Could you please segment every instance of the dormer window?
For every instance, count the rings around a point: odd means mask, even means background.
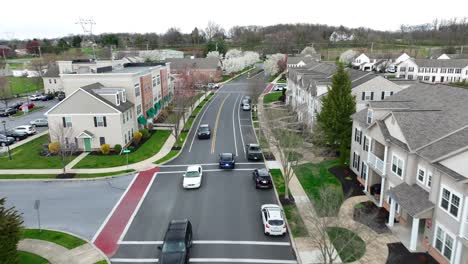
[[[121,98],[120,97],[120,93],[117,93],[116,96],[116,105],[120,105]]]
[[[126,92],[124,89],[122,92],[122,102],[125,103],[126,101]]]
[[[373,111],[369,109],[368,108],[367,117],[367,123],[370,124],[372,123],[373,119]]]

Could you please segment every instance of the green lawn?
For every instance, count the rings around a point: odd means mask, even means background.
[[[281,79],[279,79],[276,83],[282,84],[286,84],[287,82],[287,80]]]
[[[299,213],[295,204],[292,204],[283,206],[286,217],[292,233],[294,237],[304,237],[308,236],[308,232],[306,227]],[[284,179],[282,173],[280,169],[270,169],[270,174],[272,175],[275,186],[279,196],[284,196],[285,188],[284,183]]]
[[[100,261],[93,264],[105,264],[109,263],[105,260],[102,260]]]
[[[160,151],[161,148],[172,133],[168,130],[157,130],[141,147],[134,152],[128,154],[128,164],[136,163],[142,161],[151,157]],[[127,164],[127,159],[126,155],[112,155],[108,156],[104,155],[88,155],[72,168],[76,169],[81,168],[106,168],[111,167],[122,166]]]
[[[468,88],[468,82],[464,81],[462,82],[453,82],[449,84],[455,86],[456,86],[464,88]]]
[[[334,175],[330,173],[328,169],[335,166],[339,165],[339,160],[335,159],[336,160],[327,160],[317,164],[309,163],[303,164],[298,166],[294,168],[294,171],[306,193],[307,193],[312,202],[318,203],[320,200],[320,190],[327,186],[334,186],[341,191],[341,197],[336,198],[343,200],[343,196],[340,182]],[[316,208],[317,210],[321,208]]]
[[[273,82],[278,76],[280,73],[278,73],[269,77],[269,82]]]
[[[31,109],[28,110],[28,114],[42,109],[45,107],[43,106],[39,106],[35,107]],[[11,116],[16,117],[17,117],[25,115],[25,113],[21,110],[19,111],[13,115]]]
[[[160,164],[172,158],[177,155],[180,151],[181,150],[171,150],[167,155],[155,162],[153,163],[156,164]]]
[[[49,262],[45,259],[35,254],[23,251],[18,251],[19,255],[19,264],[48,264]]]
[[[45,157],[47,156],[41,156],[40,152],[42,148],[42,144],[48,144],[48,135],[44,135],[12,150],[11,151],[12,156],[12,160],[9,160],[7,153],[0,157],[0,169],[57,169],[62,168],[61,158],[57,156]],[[72,157],[68,158],[67,163],[74,159],[76,157]]]
[[[21,94],[35,92],[37,91],[42,92],[44,88],[42,80],[36,77],[35,78],[19,77],[13,77],[9,76],[11,77],[7,77],[8,81],[9,81],[12,93],[13,94]]]
[[[264,104],[272,103],[273,102],[280,101],[280,98],[282,94],[282,92],[272,92],[265,95],[264,96],[263,100]]]
[[[117,172],[99,173],[94,173],[88,174],[86,173],[78,174],[74,177],[76,178],[96,178],[110,176],[125,174],[132,172],[136,172],[135,171],[134,169],[127,169],[129,170],[115,171]]]
[[[0,174],[0,179],[52,179],[57,177],[57,174]],[[130,172],[134,172],[136,170],[130,169],[129,170],[125,170],[113,172],[103,173],[93,173],[89,174],[85,173],[80,174],[76,174],[75,178],[95,178],[125,174]]]
[[[328,227],[327,232],[331,241],[338,253],[342,261],[345,263],[353,262],[360,259],[365,253],[366,249],[366,245],[364,241],[355,233],[349,230],[344,228],[334,227]]]
[[[24,68],[24,64],[22,63],[8,63],[9,68],[12,70],[19,70]]]
[[[27,239],[25,238],[43,240],[55,243],[64,247],[68,249],[72,249],[85,244],[87,242],[79,238],[62,232],[42,229],[40,232],[38,229],[24,229],[21,235],[21,239]]]
[[[232,77],[229,75],[223,75],[222,78],[221,82],[224,82],[230,79]]]

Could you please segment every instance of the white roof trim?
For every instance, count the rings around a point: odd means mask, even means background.
[[[88,134],[84,131],[80,133],[76,138],[92,138],[94,137]]]
[[[78,89],[81,90],[87,94],[88,94],[96,99],[102,103],[113,109],[119,113],[123,113],[122,112],[113,106],[98,98],[92,94],[81,88]]]
[[[49,112],[50,112],[60,105],[66,101],[77,92],[78,92],[79,89],[77,89],[68,96],[66,96],[66,98],[58,103],[50,109],[45,113],[43,114],[46,116],[48,116]]]

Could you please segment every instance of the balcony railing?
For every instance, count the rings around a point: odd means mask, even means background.
[[[368,158],[367,162],[369,166],[370,166],[383,176],[384,174],[384,162],[374,154],[372,152],[368,152]]]

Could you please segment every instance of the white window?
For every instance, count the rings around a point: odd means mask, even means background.
[[[55,78],[54,80],[54,84],[58,83],[57,82]]]
[[[126,100],[126,92],[124,89],[122,92],[122,102],[124,102],[125,104]]]
[[[367,122],[368,124],[372,123],[373,119],[373,111],[369,109],[368,108],[367,117]]]
[[[393,91],[382,91],[381,96],[381,100],[383,100],[388,97],[393,95]]]
[[[361,178],[364,180],[366,180],[368,171],[367,169],[367,165],[363,162],[362,161],[362,165]]]
[[[69,117],[63,117],[63,124],[65,128],[72,127],[72,118],[68,116]]]
[[[357,143],[361,144],[362,131],[360,129],[356,128],[355,129],[355,142],[359,142]]]
[[[369,91],[364,91],[366,92],[362,92],[362,98],[360,98],[364,101],[369,101],[373,100],[373,97],[374,93]]]
[[[134,84],[135,95],[136,97],[140,96],[140,84],[138,83],[136,84]]]
[[[105,126],[104,117],[102,116],[96,116],[96,126],[99,127],[103,127]]]
[[[427,172],[427,177],[426,186],[429,188],[431,188],[432,184],[432,172],[430,171]]]
[[[121,100],[120,95],[118,92],[116,95],[116,105],[120,105]]]
[[[142,108],[141,104],[137,106],[137,115],[138,115],[142,112]]]
[[[363,150],[365,151],[369,151],[369,147],[371,140],[371,138],[366,136],[364,138]]]
[[[156,79],[154,75],[152,78],[152,84],[154,88],[156,85]]]
[[[440,201],[439,205],[440,205],[441,210],[442,209],[454,217],[458,220],[459,216],[459,211],[461,199],[459,194],[455,193],[447,188],[447,187],[442,186]]]
[[[450,235],[441,225],[437,224],[436,227],[436,233],[433,244],[434,247],[449,260],[451,260],[454,246],[454,236]]]
[[[359,171],[360,157],[358,153],[354,152],[353,155],[353,168],[354,168],[358,171]]]
[[[395,155],[393,155],[392,158],[392,172],[396,175],[400,177],[402,177],[403,176],[404,162],[402,159]]]
[[[417,176],[417,180],[424,185],[425,183],[426,176],[426,172],[424,168],[419,166],[418,167]]]
[[[449,68],[448,71],[448,73],[454,73],[454,68]]]
[[[157,75],[156,81],[157,79],[157,85],[161,84],[160,83],[160,75]]]
[[[49,84],[52,84],[52,79],[49,79]]]
[[[424,76],[424,81],[428,81],[430,78],[430,76]]]
[[[447,71],[447,69],[445,68],[441,68],[441,73],[446,73]]]
[[[455,73],[459,74],[460,72],[461,74],[462,70],[461,68],[457,68],[456,70],[455,68]]]

